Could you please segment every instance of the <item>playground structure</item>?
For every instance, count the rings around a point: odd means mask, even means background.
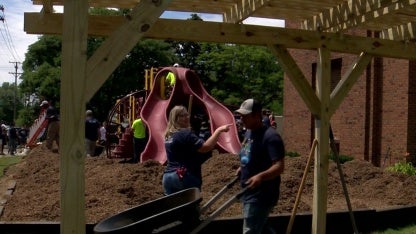
[[[117,101],[108,116],[107,123],[108,123],[107,130],[107,136],[106,153],[107,157],[121,157],[119,158],[131,157],[132,153],[132,143],[130,139],[131,137],[128,126],[131,126],[132,122],[139,115],[145,99],[153,84],[154,75],[156,74],[157,68],[145,69],[145,89],[143,90],[133,92],[117,100]],[[46,129],[48,122],[46,118],[46,111],[42,111],[29,129],[29,133],[26,146],[31,148],[36,147],[40,137],[42,136]]]
[[[29,133],[26,146],[30,148],[37,146],[37,142],[38,140],[43,134],[46,129],[48,122],[46,118],[46,111],[42,111],[39,116],[34,122],[30,128],[29,129]]]
[[[222,152],[237,153],[241,145],[238,138],[234,115],[223,105],[210,96],[204,88],[197,75],[188,68],[169,67],[158,69],[152,68],[145,71],[145,89],[140,91],[133,92],[118,100],[109,114],[107,122],[107,157],[114,158],[131,158],[133,155],[133,151],[131,125],[135,119],[141,116],[147,127],[148,133],[148,142],[145,149],[141,155],[140,161],[155,160],[163,164],[166,160],[163,134],[167,124],[167,116],[171,108],[176,105],[186,105],[191,116],[191,123],[192,127],[195,131],[199,130],[198,122],[202,119],[207,120],[210,124],[211,132],[223,124],[233,124],[229,132],[221,135],[218,141],[218,149]],[[176,78],[176,83],[171,87],[166,81],[166,75],[172,72]]]
[[[221,152],[226,152],[235,154],[239,151],[241,144],[238,138],[237,128],[235,122],[234,116],[231,111],[212,97],[204,88],[195,72],[189,69],[180,67],[167,67],[160,70],[156,75],[153,87],[141,111],[141,115],[149,130],[149,139],[145,149],[141,155],[141,161],[152,159],[164,164],[166,160],[166,158],[163,134],[167,124],[167,113],[176,105],[186,105],[191,116],[191,124],[194,130],[198,130],[198,120],[194,122],[195,116],[201,116],[202,119],[206,119],[209,123],[211,132],[220,126],[226,124],[231,124],[230,130],[219,137],[217,144],[217,149]],[[172,90],[168,90],[164,89],[165,77],[171,72],[176,76],[176,82]],[[165,92],[171,95],[162,96]]]
[[[106,155],[110,158],[131,158],[133,154],[133,148],[131,126],[135,119],[140,116],[140,112],[143,105],[146,100],[146,98],[153,85],[154,77],[158,69],[153,67],[149,69],[145,69],[145,86],[144,90],[134,91],[119,99],[110,111],[107,120],[107,129]]]
[[[115,105],[110,112],[107,121],[107,131],[106,135],[107,140],[106,145],[106,153],[107,157],[112,158],[128,158],[132,157],[133,153],[132,133],[130,128],[132,123],[140,114],[141,108],[145,100],[147,92],[146,90],[142,90],[133,92],[117,100]]]
[[[232,124],[230,131],[221,135],[218,141],[218,150],[236,154],[241,146],[238,138],[234,115],[223,105],[210,96],[204,88],[197,75],[188,68],[167,67],[160,69],[153,68],[145,70],[145,90],[134,91],[119,99],[109,113],[107,120],[107,131],[106,154],[108,158],[131,158],[133,155],[133,148],[131,126],[134,120],[141,115],[148,128],[149,137],[147,145],[141,157],[141,162],[151,159],[164,163],[166,160],[163,135],[167,122],[167,115],[170,109],[175,105],[186,105],[191,116],[191,124],[195,132],[199,130],[199,122],[203,119],[209,122],[211,131],[224,124]],[[41,137],[47,126],[46,112],[42,112],[39,117],[30,128],[28,142],[28,147],[35,147],[39,138]],[[176,83],[172,86],[166,82],[166,75],[171,72],[176,78]]]

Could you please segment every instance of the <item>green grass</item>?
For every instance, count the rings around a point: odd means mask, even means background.
[[[1,178],[4,174],[5,170],[6,169],[10,166],[19,162],[22,158],[21,156],[5,156],[0,158],[0,176]]]
[[[394,165],[387,168],[386,169],[387,171],[398,172],[411,176],[416,175],[416,168],[412,163],[408,162],[398,162],[394,164]]]
[[[369,234],[416,234],[416,224],[414,224],[402,228],[394,229],[387,229],[383,231],[378,231],[372,232]]]

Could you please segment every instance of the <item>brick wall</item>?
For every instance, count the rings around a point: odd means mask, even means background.
[[[416,154],[416,132],[408,136],[408,118],[413,118],[409,123],[409,131],[416,128],[416,106],[414,102],[416,95],[414,91],[416,87],[416,81],[409,84],[409,76],[415,76],[416,62],[409,69],[409,61],[387,58],[374,58],[371,63],[354,85],[332,118],[331,123],[335,138],[340,141],[340,154],[349,155],[359,159],[366,159],[376,165],[387,166],[403,158],[408,149]],[[313,137],[314,124],[310,112],[286,75],[284,85],[284,120],[283,137],[285,141],[287,151],[297,152],[303,155],[308,155]],[[316,63],[317,55],[316,51],[289,49],[290,53],[293,57],[309,82],[313,83],[313,64]],[[359,55],[331,53],[331,59],[342,59],[341,78],[357,58]],[[348,33],[356,35],[378,36],[370,32],[356,30]],[[286,22],[288,27],[297,27],[296,23]],[[413,115],[409,114],[408,106],[412,108]],[[407,94],[412,94],[414,98],[410,100]]]

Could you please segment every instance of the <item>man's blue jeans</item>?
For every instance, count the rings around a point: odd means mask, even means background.
[[[244,219],[243,230],[243,234],[262,234],[260,233],[274,234],[275,232],[272,228],[267,225],[267,221],[269,214],[273,207],[274,206],[268,206],[260,205],[257,203],[244,203],[243,206],[243,215]]]

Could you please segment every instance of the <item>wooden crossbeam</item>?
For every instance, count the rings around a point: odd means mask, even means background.
[[[145,38],[179,40],[190,41],[260,45],[276,44],[288,48],[317,50],[318,47],[324,46],[333,52],[338,52],[352,54],[359,54],[363,52],[376,56],[383,57],[399,58],[412,60],[416,60],[416,44],[375,38],[370,38],[344,34],[320,32],[306,30],[250,25],[242,25],[235,24],[189,20],[181,20],[159,19],[144,35]],[[62,31],[62,20],[60,14],[50,14],[40,15],[40,13],[25,13],[25,30],[27,33],[42,34],[60,34]],[[128,20],[124,17],[90,16],[89,23],[90,34],[95,35],[107,36]]]
[[[319,118],[320,113],[319,111],[320,101],[316,95],[310,84],[298,66],[293,58],[287,50],[287,49],[280,46],[274,45],[270,45],[269,48],[281,65],[285,73],[289,78],[291,82],[294,86],[312,114],[313,115]]]
[[[241,1],[237,1],[237,4],[229,9],[223,16],[224,20],[224,22],[231,23],[239,23],[246,19],[254,13],[265,6],[271,1],[269,0],[239,0]]]
[[[361,75],[366,68],[372,59],[374,57],[366,53],[362,53],[353,64],[352,63],[348,70],[332,92],[331,95],[331,101],[329,109],[329,116],[332,116],[338,108],[352,87]]]
[[[394,17],[398,21],[397,24],[401,24],[400,17],[395,13],[399,13],[402,10],[416,9],[416,0],[397,0],[392,2],[390,1],[373,1],[367,0],[363,1],[354,0],[350,0],[330,9],[324,10],[319,14],[307,20],[303,21],[302,26],[303,29],[318,30],[318,29],[329,32],[334,32],[345,31],[345,30],[369,23],[370,26],[372,21],[385,17],[390,19],[389,22],[390,24]],[[382,24],[383,20],[379,20],[377,24]],[[405,16],[403,21],[409,21]],[[366,28],[370,28],[367,24]]]
[[[171,0],[163,1],[161,5],[154,4],[150,1],[143,1],[134,8],[125,22],[107,38],[99,48],[95,52],[88,61],[87,66],[87,81],[86,100],[89,100],[94,94],[104,83],[111,74],[130,51],[153,25],[171,1]]]

